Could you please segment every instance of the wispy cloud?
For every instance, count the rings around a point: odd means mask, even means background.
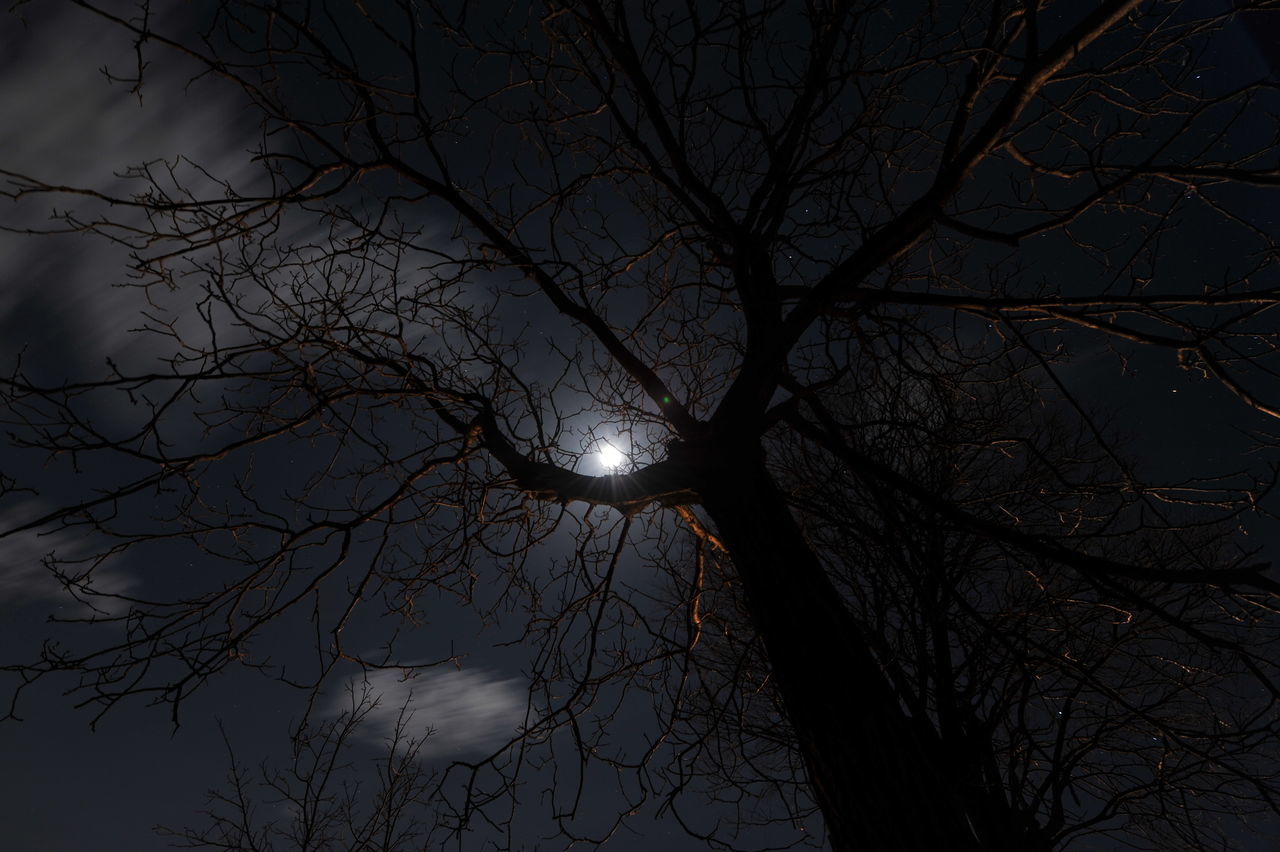
[[[62,528],[38,532],[33,530],[6,534],[0,537],[0,600],[6,604],[43,603],[71,604],[73,600],[47,560],[53,557],[59,570],[72,577],[94,564],[88,558],[102,549],[83,530]],[[88,587],[94,594],[91,601],[101,611],[116,612],[120,602],[111,600],[110,595],[125,594],[138,583],[135,577],[107,563],[94,567]],[[1,532],[21,526],[24,521],[43,515],[50,508],[38,499],[5,509]]]
[[[419,755],[426,758],[444,758],[473,754],[498,745],[517,733],[525,715],[526,693],[522,681],[502,677],[480,670],[465,669],[426,673],[405,679],[398,671],[383,670],[371,672],[350,685],[358,696],[364,687],[378,704],[367,713],[357,732],[358,737],[368,743],[381,746],[393,738],[403,717],[407,721],[403,733],[414,738],[427,737]],[[350,699],[344,696],[333,700],[327,714],[334,717],[350,709]]]
[[[141,184],[116,177],[130,167],[156,160],[175,162],[179,155],[200,163],[213,175],[240,183],[259,171],[246,153],[257,131],[245,121],[233,92],[188,83],[195,69],[178,67],[160,54],[150,63],[140,102],[127,83],[110,83],[98,68],[124,75],[137,69],[131,43],[126,33],[104,28],[95,17],[59,4],[32,4],[22,9],[25,27],[10,15],[0,30],[0,102],[5,104],[5,121],[0,123],[0,168],[54,184],[128,195],[142,190]],[[119,287],[127,281],[127,251],[102,239],[67,236],[36,239],[0,232],[0,321],[10,345],[0,345],[0,357],[11,356],[15,340],[29,345],[27,363],[51,374],[67,372],[76,363],[100,368],[104,356],[120,357],[143,341],[129,331],[138,325],[144,298],[136,289]],[[58,227],[50,212],[72,210],[92,219],[95,205],[83,196],[31,196],[0,208],[0,225],[18,229]],[[136,12],[135,4],[121,4],[125,17]],[[111,210],[112,218],[128,217],[126,212]],[[29,71],[34,67],[41,69],[38,80]]]

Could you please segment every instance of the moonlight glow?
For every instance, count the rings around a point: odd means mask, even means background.
[[[608,444],[601,444],[600,448],[597,453],[597,457],[602,468],[608,472],[615,472],[624,462],[625,458],[623,453],[616,448]]]

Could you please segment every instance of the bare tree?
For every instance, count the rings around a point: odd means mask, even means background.
[[[134,694],[174,705],[233,663],[316,686],[343,661],[400,668],[394,638],[446,593],[521,631],[536,688],[521,734],[484,761],[453,764],[464,793],[440,780],[432,797],[464,827],[511,786],[535,752],[553,758],[553,813],[567,839],[606,841],[646,797],[728,789],[780,796],[796,820],[817,805],[833,849],[1048,849],[1097,830],[1213,848],[1205,812],[1276,810],[1274,622],[1278,583],[1230,537],[1245,513],[1262,511],[1268,475],[1223,469],[1215,479],[1160,484],[1140,475],[1064,372],[1081,350],[1154,351],[1225,388],[1244,409],[1276,417],[1275,235],[1253,212],[1276,179],[1274,85],[1209,74],[1215,44],[1236,25],[1232,10],[1120,0],[1093,3],[545,4],[532,9],[421,2],[225,2],[192,35],[146,4],[140,13],[76,2],[137,39],[139,79],[154,51],[237,88],[262,118],[259,179],[242,186],[185,162],[148,162],[130,173],[138,192],[122,196],[7,171],[9,197],[80,196],[53,228],[99,233],[131,247],[140,284],[155,295],[143,332],[169,345],[166,360],[91,380],[49,384],[14,371],[3,385],[18,444],[98,467],[101,489],[10,531],[81,528],[105,543],[87,562],[55,565],[70,592],[95,602],[93,571],[107,558],[185,538],[205,554],[175,592],[125,595],[89,620],[117,635],[17,666],[25,681],[68,670],[102,712]],[[259,647],[279,624],[311,620],[322,664],[304,676]],[[616,819],[602,823],[585,812],[600,766],[640,777]],[[608,737],[638,689],[654,694],[653,734],[637,752]],[[381,620],[394,635],[376,656],[348,647],[343,630]],[[726,842],[750,842],[750,806],[735,827],[689,829]],[[625,451],[621,468],[599,475],[590,466],[603,443]],[[639,583],[619,568],[637,557],[669,583]]]
[[[420,822],[431,790],[431,779],[419,761],[423,740],[415,738],[407,728],[413,711],[402,705],[396,725],[386,743],[386,756],[378,762],[372,778],[362,776],[350,759],[353,735],[380,700],[365,687],[360,693],[350,689],[348,706],[335,718],[300,732],[294,743],[293,763],[286,771],[262,765],[257,778],[238,762],[224,731],[230,756],[227,792],[211,792],[207,826],[199,829],[160,829],[185,848],[211,848],[257,852],[279,848],[305,850],[339,849],[388,851],[415,847],[426,848],[433,827]]]

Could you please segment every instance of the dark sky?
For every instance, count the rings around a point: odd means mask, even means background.
[[[229,755],[217,727],[221,723],[241,762],[289,764],[288,737],[302,712],[305,695],[259,675],[233,672],[186,704],[176,732],[167,707],[123,706],[90,730],[91,709],[74,709],[57,683],[42,684],[22,699],[19,722],[0,725],[2,848],[22,852],[134,852],[171,847],[152,827],[198,825],[208,789],[223,786]],[[91,16],[61,4],[44,4],[0,17],[0,98],[7,106],[0,137],[6,168],[70,184],[120,188],[110,175],[142,161],[184,156],[231,180],[253,169],[246,161],[257,127],[220,88],[194,84],[157,55],[140,103],[126,85],[108,83],[99,69],[128,74],[134,60],[129,41]],[[94,375],[108,355],[127,364],[143,364],[158,352],[130,332],[144,303],[139,291],[113,286],[126,281],[126,253],[104,241],[72,235],[31,240],[0,233],[0,352],[7,361],[19,353],[31,374],[44,378]],[[427,766],[484,753],[513,734],[523,719],[528,688],[521,671],[528,661],[523,649],[493,650],[494,641],[511,639],[510,631],[482,636],[473,615],[457,609],[434,609],[430,635],[418,640],[423,660],[457,654],[458,663],[405,682],[394,672],[373,673],[368,682],[383,703],[362,725],[353,757],[366,763],[381,755],[403,705],[412,699],[414,733],[433,732],[420,754]],[[40,565],[40,554],[54,549],[63,557],[85,552],[85,543],[72,534],[58,533],[7,539],[0,543],[0,640],[8,659],[33,652],[51,630],[45,616],[76,612]],[[40,481],[40,499],[10,501],[6,520],[35,515],[78,487],[26,457],[5,457],[4,470]],[[153,550],[101,575],[103,591],[137,591],[140,576],[164,568],[163,561],[187,555]],[[644,838],[612,840],[609,849],[652,849],[655,841],[674,852],[704,848],[666,820],[648,821]],[[363,681],[345,670],[323,694],[315,719],[333,719],[348,704],[343,688]],[[517,833],[517,848],[538,849],[549,826],[528,824]],[[351,640],[373,650],[383,636],[357,634]],[[37,204],[22,215],[43,215],[49,208]],[[311,641],[283,636],[283,644]]]
[[[267,679],[235,672],[189,702],[180,728],[173,730],[166,707],[124,706],[90,730],[87,711],[72,709],[55,684],[41,684],[21,705],[22,722],[0,725],[0,846],[20,852],[57,852],[89,849],[122,852],[169,848],[151,829],[159,822],[181,827],[204,803],[205,792],[225,775],[227,754],[215,724],[220,720],[245,762],[286,757],[286,736],[298,715],[297,692]],[[0,149],[5,169],[47,176],[64,184],[104,186],[111,172],[143,160],[181,154],[230,176],[244,169],[255,127],[233,98],[162,67],[153,67],[141,106],[125,85],[109,85],[98,68],[130,68],[129,43],[90,17],[63,6],[33,4],[23,8],[24,22],[9,12],[0,17]],[[139,292],[110,286],[124,279],[124,253],[102,241],[73,236],[33,240],[0,233],[0,355],[11,359],[18,350],[39,375],[86,375],[109,356],[142,362],[154,354],[130,334],[139,305]],[[438,655],[450,640],[464,661],[459,669],[439,669],[407,685],[391,675],[373,682],[389,709],[372,717],[356,754],[370,757],[396,720],[392,711],[413,695],[420,725],[436,730],[424,757],[431,762],[474,754],[510,735],[522,719],[525,697],[520,650],[497,652],[485,647],[494,638],[463,614],[439,618],[421,645],[424,659]],[[1159,475],[1191,475],[1239,451],[1221,438],[1224,428],[1261,425],[1212,383],[1199,382],[1161,357],[1139,358],[1126,373],[1112,354],[1099,348],[1064,374],[1098,399],[1117,405],[1147,445],[1138,453],[1160,461]],[[70,536],[0,541],[0,644],[7,660],[48,633],[44,615],[68,610],[38,564],[39,554],[55,546],[64,555],[87,545]],[[1277,64],[1276,26],[1259,18],[1233,59],[1249,72]],[[654,823],[644,838],[620,838],[606,848],[678,852],[705,847],[680,833],[669,821]],[[336,687],[322,701],[318,715],[335,715],[343,698]],[[45,503],[12,504],[9,517],[38,513]],[[123,590],[135,582],[124,568],[105,582]],[[39,476],[33,462],[14,460],[5,468]],[[65,486],[49,481],[50,501]]]
[[[37,689],[19,708],[23,723],[0,726],[0,753],[4,753],[0,813],[4,849],[57,852],[86,849],[127,852],[170,847],[151,832],[154,824],[193,825],[208,788],[220,785],[229,761],[215,724],[221,720],[239,755],[252,763],[268,756],[287,761],[287,736],[302,710],[297,692],[258,676],[232,675],[188,705],[176,732],[165,707],[132,706],[108,716],[91,732],[88,712],[72,709],[57,687]],[[47,4],[0,17],[0,94],[7,111],[0,133],[6,168],[54,177],[64,183],[103,186],[112,172],[145,160],[184,155],[230,177],[244,170],[254,129],[232,102],[207,87],[184,90],[185,78],[162,66],[152,69],[141,106],[125,85],[110,85],[98,69],[129,70],[132,60],[128,41],[90,16],[62,5]],[[141,302],[138,291],[112,287],[125,279],[125,254],[102,241],[69,236],[33,241],[0,234],[0,335],[7,360],[22,347],[24,362],[42,377],[92,374],[108,354],[140,363],[153,353],[131,334]],[[373,756],[411,690],[417,694],[418,722],[437,731],[423,755],[433,761],[475,753],[511,734],[523,717],[526,690],[516,662],[509,672],[474,646],[475,627],[460,619],[435,625],[464,655],[464,665],[405,684],[394,676],[374,677],[373,686],[386,702],[362,729],[361,758]],[[66,614],[70,609],[39,565],[39,554],[51,548],[70,556],[80,544],[71,535],[6,540],[0,548],[0,635],[7,650],[30,649],[46,634],[45,613]],[[320,716],[333,716],[342,705],[340,681],[322,703]],[[123,567],[104,586],[120,590],[135,585]],[[7,518],[39,511],[46,503],[11,505]],[[58,485],[29,466],[22,470],[57,495]]]

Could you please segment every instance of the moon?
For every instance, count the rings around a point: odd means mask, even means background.
[[[606,443],[603,443],[597,453],[597,457],[602,468],[607,472],[613,473],[624,464],[625,458],[624,454],[616,448]]]

